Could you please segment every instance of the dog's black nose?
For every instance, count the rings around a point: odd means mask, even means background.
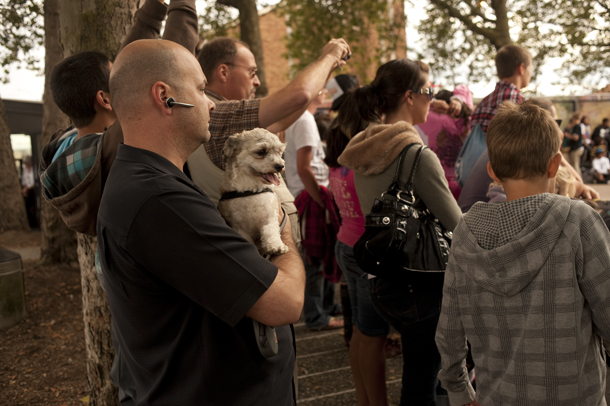
[[[275,168],[277,172],[281,172],[284,168],[284,165],[278,164],[277,165],[276,163]]]

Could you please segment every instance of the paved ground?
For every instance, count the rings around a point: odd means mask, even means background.
[[[303,405],[324,406],[355,405],[357,402],[350,369],[348,355],[348,348],[344,342],[343,329],[317,332],[310,332],[302,322],[295,325],[297,348],[298,378],[298,403]],[[393,404],[398,404],[400,397],[400,381],[402,374],[402,355],[387,360],[386,367],[386,377],[388,384],[388,392]]]

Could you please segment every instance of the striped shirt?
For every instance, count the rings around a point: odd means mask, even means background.
[[[523,99],[519,90],[514,84],[504,81],[499,81],[496,85],[494,91],[483,99],[477,106],[471,118],[471,126],[474,127],[474,125],[479,124],[484,132],[486,133],[490,122],[495,115],[502,102],[509,100],[518,104],[522,103]]]
[[[206,89],[205,93],[217,106],[210,114],[209,130],[211,135],[210,141],[204,143],[205,149],[210,159],[218,168],[223,169],[223,163],[222,152],[225,142],[230,136],[243,131],[250,130],[259,126],[258,116],[260,103],[260,99],[231,101],[211,91]]]

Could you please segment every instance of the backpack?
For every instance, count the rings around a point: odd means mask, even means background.
[[[459,154],[455,164],[455,175],[460,187],[463,187],[473,167],[478,159],[487,147],[486,142],[486,135],[479,124],[475,124],[471,130]]]

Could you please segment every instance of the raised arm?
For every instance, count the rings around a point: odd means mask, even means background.
[[[195,0],[172,0],[169,5],[168,9],[168,13],[163,39],[175,42],[183,46],[195,55],[196,47],[199,41],[198,30],[199,28]]]
[[[333,71],[346,63],[342,58],[351,52],[349,46],[344,39],[332,39],[322,50],[321,56],[313,63],[299,73],[295,79],[288,85],[274,94],[261,99],[259,114],[259,123],[260,127],[266,128],[271,132],[277,133],[286,129],[301,115],[313,99],[319,94]]]
[[[163,20],[165,19],[168,8],[162,0],[146,0],[143,6],[136,12],[134,24],[132,25],[121,46],[121,49],[133,41],[144,39],[155,39],[159,38]]]

